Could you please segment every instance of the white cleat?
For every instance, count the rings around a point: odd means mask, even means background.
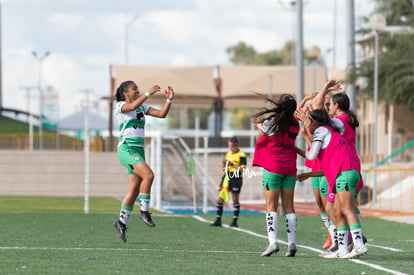
[[[348,254],[348,251],[340,251],[338,250],[333,252],[327,253],[326,254],[322,256],[321,254],[320,257],[321,255],[323,258],[332,259],[338,259],[343,257],[343,256]]]
[[[367,246],[363,245],[362,246],[356,247],[353,248],[352,251],[341,257],[344,259],[353,259],[359,257],[359,256],[367,254],[368,250]]]
[[[260,255],[263,256],[269,256],[274,253],[276,253],[280,250],[279,249],[278,243],[274,243],[274,244],[268,246],[265,251]]]

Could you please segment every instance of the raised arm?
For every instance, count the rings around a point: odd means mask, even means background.
[[[129,103],[124,104],[122,107],[122,112],[127,112],[135,110],[144,103],[145,100],[151,95],[152,95],[157,92],[160,91],[160,87],[158,85],[154,85],[154,86],[142,95],[137,98],[133,101]]]
[[[315,97],[312,102],[312,105],[313,109],[320,109],[324,107],[325,99],[326,95],[330,92],[333,91],[337,91],[341,89],[340,85],[339,84],[340,82],[333,78],[332,78],[325,84],[321,92],[318,93]]]
[[[168,89],[165,90],[166,100],[165,104],[164,105],[161,110],[153,108],[150,108],[149,112],[147,113],[151,116],[161,118],[165,118],[167,115],[170,109],[171,104],[174,97],[174,91],[172,87],[168,86]]]

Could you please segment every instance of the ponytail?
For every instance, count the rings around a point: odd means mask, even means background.
[[[124,92],[128,90],[129,85],[133,83],[133,81],[125,81],[123,82],[122,82],[118,88],[117,88],[115,97],[116,97],[117,102],[121,101],[125,101],[125,99]]]

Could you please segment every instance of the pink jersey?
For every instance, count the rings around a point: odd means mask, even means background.
[[[330,132],[331,136],[330,142],[327,147],[320,150],[318,156],[320,161],[326,178],[330,187],[335,186],[335,181],[339,173],[343,171],[352,170],[356,170],[360,171],[360,164],[359,160],[353,152],[349,145],[344,138],[339,133],[334,131],[330,128],[326,126],[320,126],[326,128]]]
[[[277,132],[271,135],[265,134],[258,140],[255,146],[255,151],[253,161],[253,166],[263,167],[270,172],[279,174],[290,175],[296,175],[297,171],[296,163],[297,155],[295,147],[295,140],[299,132],[299,123],[295,120],[286,132],[282,133]]]
[[[345,138],[353,152],[357,157],[360,164],[360,160],[357,153],[356,146],[356,133],[354,129],[352,128],[348,122],[348,115],[349,114],[345,113],[335,117],[341,120],[344,126],[343,138],[344,137]],[[363,188],[363,180],[362,175],[356,189],[357,190],[359,190]],[[357,171],[361,172],[361,168]]]

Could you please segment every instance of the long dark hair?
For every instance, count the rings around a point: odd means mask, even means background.
[[[344,112],[348,115],[347,121],[350,126],[355,130],[359,126],[359,122],[354,112],[350,110],[350,101],[348,96],[344,93],[337,93],[333,95],[332,96],[332,101],[334,104],[338,104],[338,108]]]
[[[262,122],[266,120],[271,118],[275,118],[275,122],[273,124],[270,128],[270,133],[276,129],[280,132],[286,132],[290,126],[295,121],[294,117],[294,113],[296,109],[297,105],[296,101],[292,95],[288,94],[282,94],[275,100],[260,94],[257,94],[262,97],[267,101],[271,103],[275,107],[271,108],[266,108],[252,116],[255,117],[259,117],[263,115],[268,115],[260,120]]]
[[[125,101],[125,97],[123,93],[128,90],[129,85],[133,84],[135,82],[128,80],[130,81],[125,81],[120,84],[120,85],[117,89],[116,94],[116,98],[117,102],[121,101]]]
[[[309,114],[309,118],[314,121],[318,123],[321,126],[327,126],[337,132],[340,132],[340,129],[332,124],[331,119],[325,108],[320,108],[322,109],[316,109],[312,110]]]

